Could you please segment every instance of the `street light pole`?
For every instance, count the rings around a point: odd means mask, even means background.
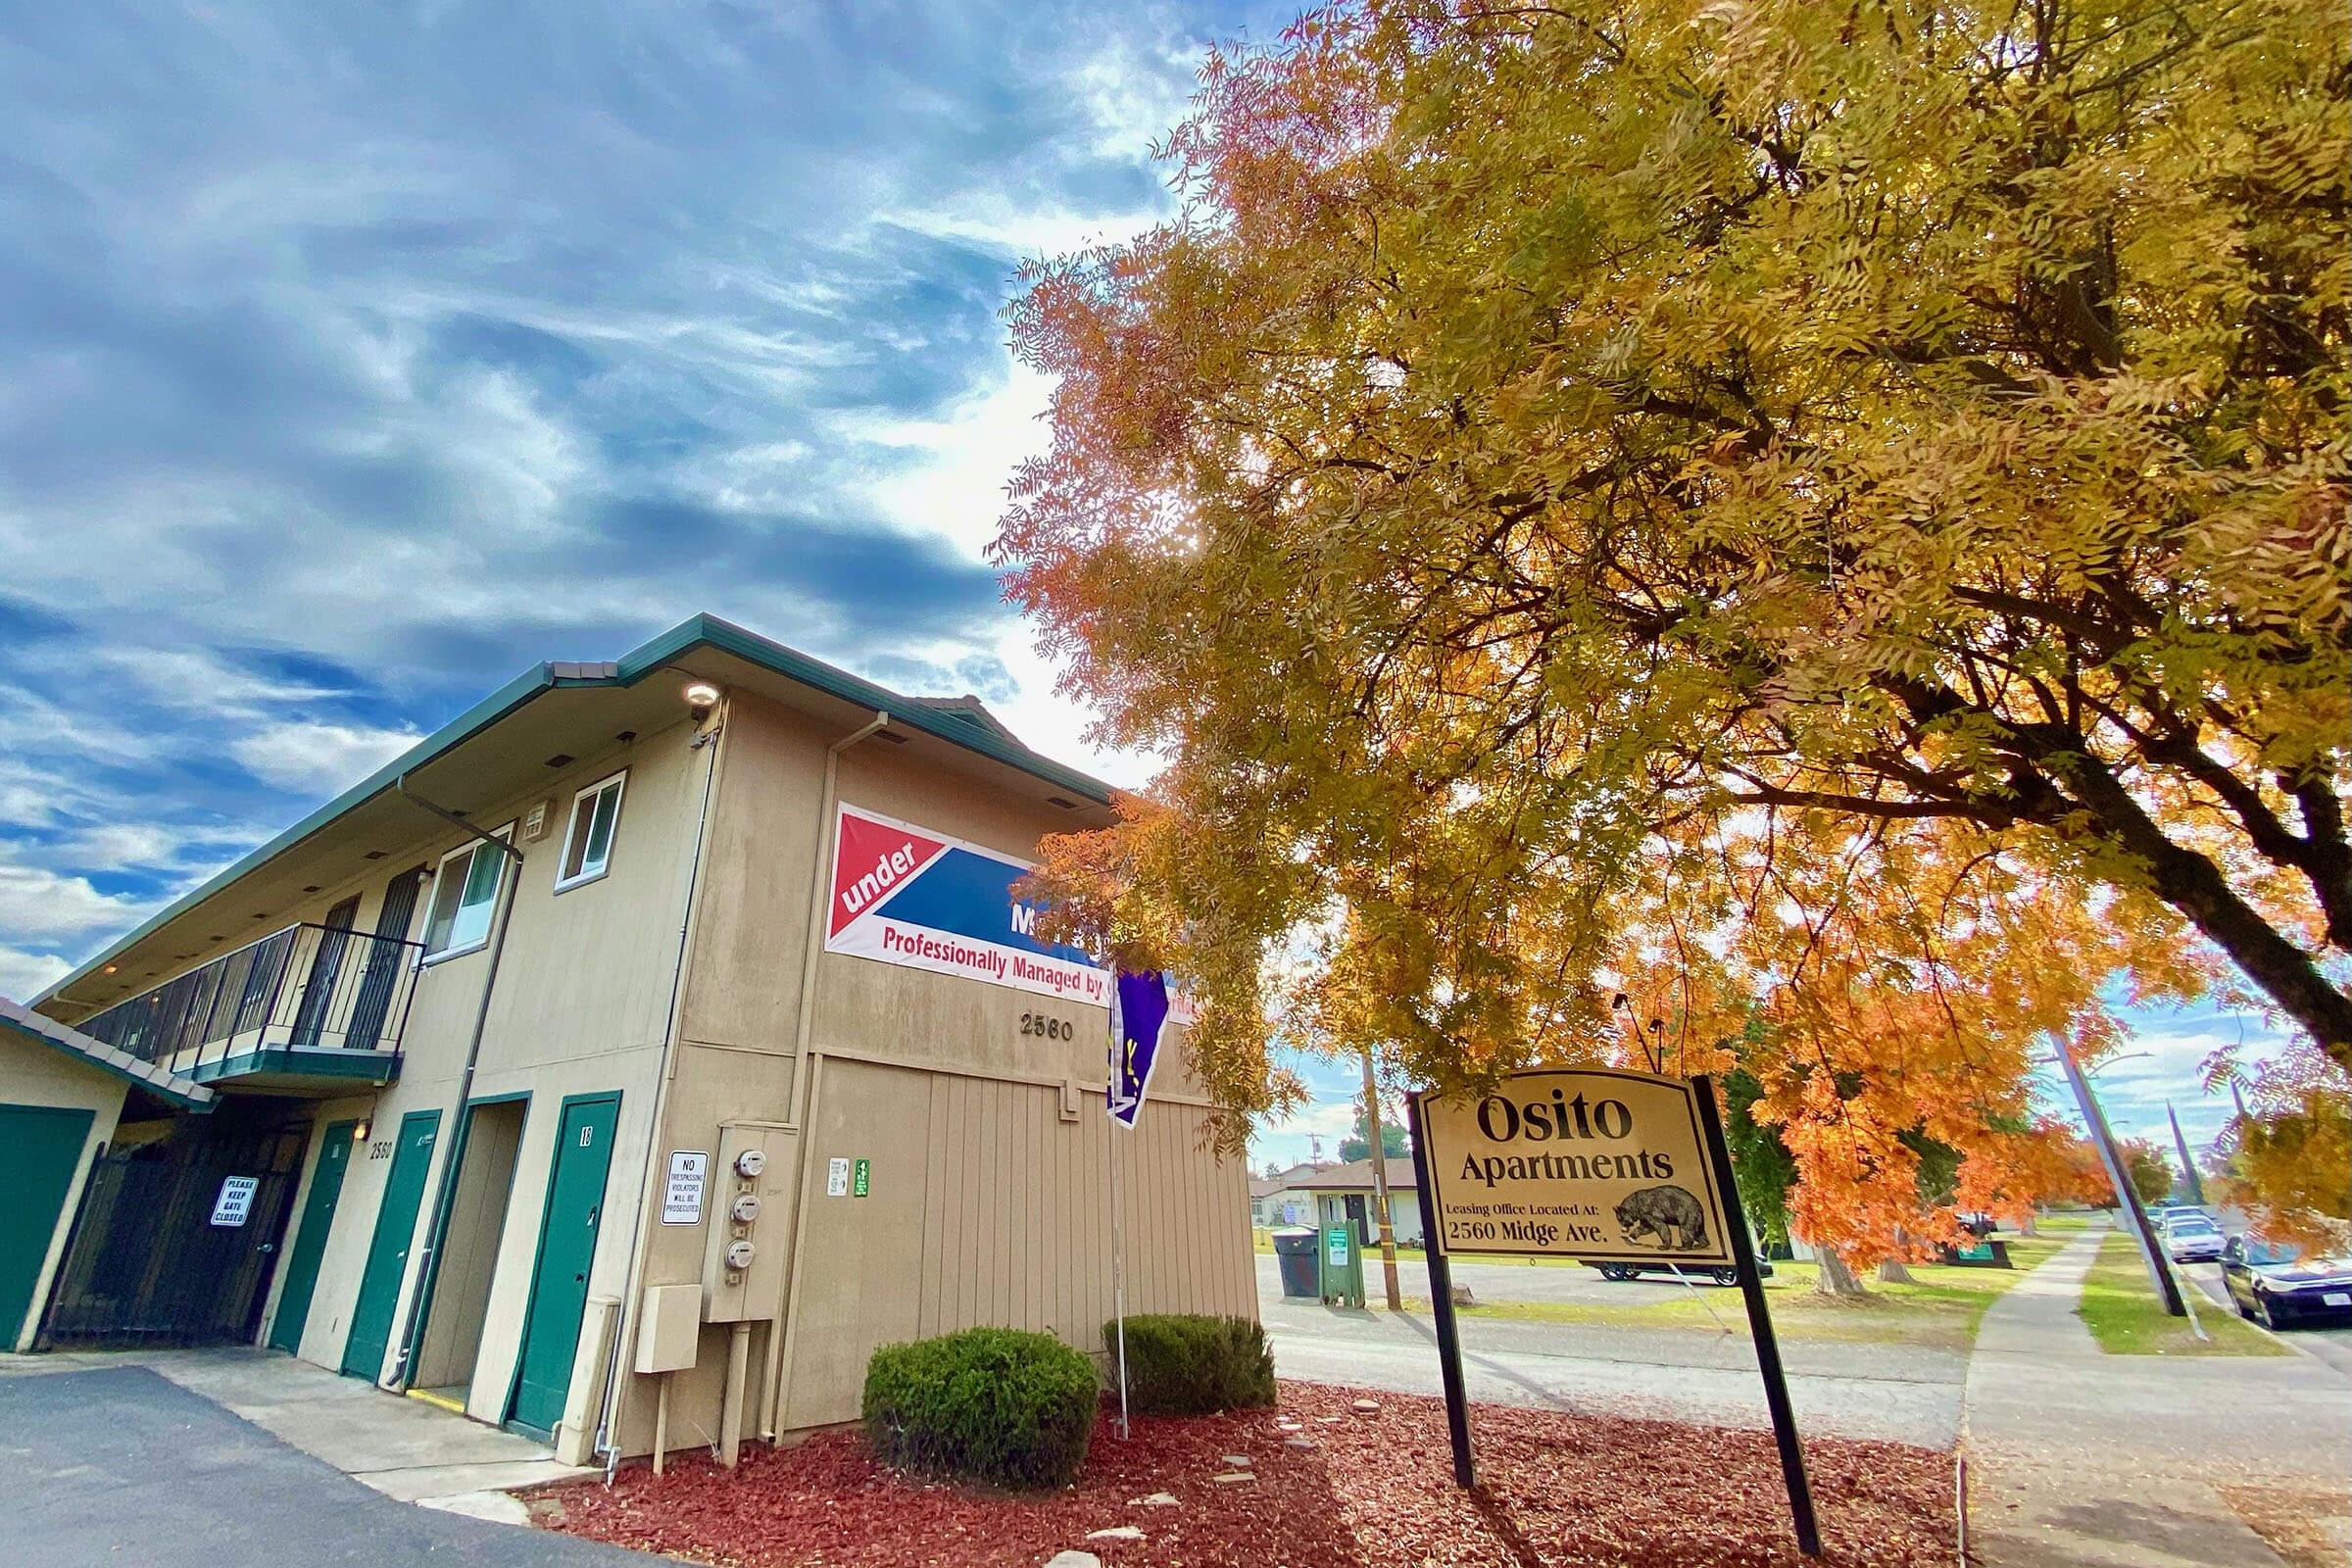
[[[1366,1044],[1362,1054],[1363,1090],[1372,1171],[1376,1226],[1383,1259],[1387,1304],[1391,1311],[1400,1311],[1402,1307],[1383,1133],[1371,1047]]]
[[[2144,1211],[2109,1127],[2088,1081],[2075,1057],[2071,1043],[2061,1036],[2056,1040],[2056,1056],[2069,1081],[2083,1119],[2141,1250],[2147,1269],[2169,1315],[2185,1316],[2187,1311],[2177,1283],[2158,1250]]]

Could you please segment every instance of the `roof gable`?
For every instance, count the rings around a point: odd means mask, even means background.
[[[152,1064],[60,1022],[33,1012],[5,998],[0,998],[0,1033],[53,1049],[197,1112],[212,1110],[217,1097],[215,1091],[179,1074]]]

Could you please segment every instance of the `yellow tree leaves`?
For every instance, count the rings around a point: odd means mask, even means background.
[[[1052,450],[1019,472],[997,551],[1109,739],[1169,758],[1137,886],[1186,914],[1139,923],[1221,996],[1237,1054],[1287,1012],[1262,976],[1307,931],[1329,933],[1333,1016],[1376,1034],[1409,1076],[1443,1082],[1526,1059],[1621,1054],[1608,999],[1640,983],[1688,1015],[1690,1050],[1768,1024],[1769,1111],[1855,1190],[1901,1162],[1884,1144],[1936,1118],[1990,1186],[2008,1125],[2036,1032],[2106,1028],[2098,987],[2127,969],[2162,992],[2190,989],[2191,930],[2340,1061],[2352,1059],[2352,849],[2343,820],[2352,645],[2346,614],[2347,42],[2337,15],[2307,0],[2065,0],[2010,14],[1926,4],[1634,2],[1518,9],[1374,3],[1320,11],[1280,48],[1220,56],[1171,148],[1186,214],[1136,242],[1036,265],[1010,316],[1016,352],[1056,378]]]

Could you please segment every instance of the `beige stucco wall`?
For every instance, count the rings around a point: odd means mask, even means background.
[[[584,1460],[598,1418],[601,1301],[633,1308],[645,1284],[700,1282],[713,1224],[660,1224],[660,1172],[670,1150],[718,1151],[726,1123],[773,1123],[781,1170],[757,1229],[759,1245],[786,1260],[753,1340],[747,1436],[854,1417],[866,1357],[878,1342],[983,1322],[1049,1329],[1092,1351],[1109,1301],[1103,1008],[840,955],[819,957],[806,1063],[797,1050],[803,959],[817,856],[825,747],[844,732],[741,693],[720,710],[718,744],[691,750],[683,722],[570,765],[528,793],[472,810],[471,820],[494,829],[547,799],[551,828],[525,855],[471,1097],[529,1096],[466,1405],[477,1419],[504,1419],[524,1324],[563,1100],[617,1091],[619,1115],[560,1455]],[[1119,1139],[1132,1236],[1129,1309],[1255,1312],[1244,1165],[1204,1152],[1201,1095],[1179,1047],[1163,1060],[1142,1133]],[[479,951],[426,966],[416,979],[397,1083],[310,1106],[313,1127],[365,1116],[370,1145],[391,1143],[407,1113],[435,1108],[442,1118],[384,1367],[392,1374],[442,1164],[457,1143],[459,1082],[490,960]],[[1073,818],[1044,804],[1048,786],[982,785],[877,740],[842,757],[839,800],[1022,858]],[[298,1353],[339,1366],[392,1160],[359,1152],[348,1168]],[[558,895],[552,889],[572,792],[623,766],[629,769],[610,876]],[[386,881],[463,842],[418,812],[418,835],[254,929],[315,919],[357,891],[357,929],[372,930]],[[717,1432],[727,1329],[707,1325],[695,1368],[672,1377],[671,1432]],[[653,1383],[623,1371],[617,1441],[625,1453],[651,1446]],[[868,1199],[825,1198],[825,1160],[837,1155],[873,1161]],[[290,1251],[318,1164],[316,1136],[291,1208]],[[1024,1012],[1067,1021],[1068,1041],[1021,1034]],[[412,932],[421,932],[433,891],[420,894]],[[727,1188],[714,1174],[709,1211],[719,1210]],[[626,1368],[630,1310],[616,1340]],[[699,834],[702,877],[689,908]],[[707,768],[712,812],[702,834]]]
[[[519,818],[535,800],[552,801],[547,836],[518,845],[524,856],[470,1095],[476,1102],[517,1092],[529,1097],[467,1399],[468,1412],[483,1420],[502,1420],[520,1345],[561,1105],[567,1096],[618,1092],[621,1101],[589,1293],[616,1297],[626,1276],[631,1215],[641,1187],[657,1066],[667,1022],[690,867],[710,750],[689,750],[693,727],[682,723],[552,774],[543,787],[471,814],[487,830]],[[423,1261],[422,1239],[459,1122],[456,1098],[491,957],[487,949],[427,964],[417,977],[404,1034],[401,1077],[379,1094],[319,1102],[314,1129],[357,1115],[368,1118],[370,1145],[391,1141],[404,1115],[436,1108],[442,1119],[400,1297],[405,1306]],[[360,1152],[347,1170],[300,1348],[304,1359],[339,1366],[392,1160]],[[560,893],[553,890],[572,794],[624,766],[628,769],[609,875]],[[388,879],[419,862],[431,866],[463,841],[454,829],[423,836],[340,886],[325,887],[287,918],[314,919],[354,891],[363,895],[357,927],[370,931]],[[317,1164],[316,1137],[292,1209],[298,1222]],[[429,881],[419,899],[411,934],[421,934],[433,892]],[[395,1371],[404,1315],[381,1372]],[[589,1377],[586,1332],[574,1388]]]
[[[129,1086],[122,1078],[10,1033],[0,1033],[0,1103],[91,1110],[92,1120],[51,1236],[48,1250],[35,1281],[30,1309],[9,1348],[26,1349],[37,1330],[41,1303],[46,1301],[97,1151],[112,1139]]]
[[[652,1152],[658,1171],[669,1150],[715,1150],[725,1121],[772,1121],[797,1130],[797,1199],[756,1225],[756,1244],[792,1246],[778,1302],[786,1332],[771,1352],[768,1324],[756,1334],[747,1436],[855,1418],[866,1360],[876,1344],[983,1323],[1049,1330],[1091,1351],[1109,1309],[1108,1140],[1102,1106],[1107,1017],[1103,1008],[843,955],[819,956],[807,1066],[795,1054],[804,956],[816,864],[825,747],[842,735],[776,706],[740,696],[731,701],[662,1133]],[[1162,1063],[1142,1132],[1119,1140],[1134,1234],[1152,1239],[1131,1251],[1129,1309],[1255,1313],[1244,1164],[1206,1153],[1200,1134],[1205,1104],[1180,1048]],[[838,800],[1024,858],[1071,818],[1043,802],[968,781],[871,740],[842,755]],[[725,1331],[707,1325],[694,1370],[672,1376],[671,1421],[716,1430]],[[692,1228],[649,1224],[644,1285],[702,1280],[712,1219]],[[652,1379],[626,1375],[617,1439],[625,1452],[651,1446]],[[868,1198],[827,1198],[826,1163],[835,1156],[871,1161]],[[1022,1035],[1021,1014],[1042,1013],[1072,1024],[1068,1041]]]

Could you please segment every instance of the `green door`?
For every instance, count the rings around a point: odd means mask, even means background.
[[[341,1367],[343,1373],[377,1380],[391,1334],[406,1263],[412,1246],[441,1114],[437,1109],[412,1111],[402,1119],[390,1155],[392,1163],[377,1215],[368,1257],[355,1305]],[[379,1157],[373,1145],[368,1157]]]
[[[0,1351],[13,1350],[33,1301],[38,1277],[49,1250],[94,1117],[91,1110],[0,1103]]]
[[[561,1117],[527,1316],[509,1413],[510,1423],[545,1439],[562,1418],[585,1306],[588,1277],[595,1250],[619,1099],[613,1095],[566,1101]]]
[[[349,1162],[357,1119],[334,1122],[325,1129],[295,1242],[288,1261],[285,1281],[268,1344],[288,1352],[298,1351],[316,1286],[318,1266]]]

